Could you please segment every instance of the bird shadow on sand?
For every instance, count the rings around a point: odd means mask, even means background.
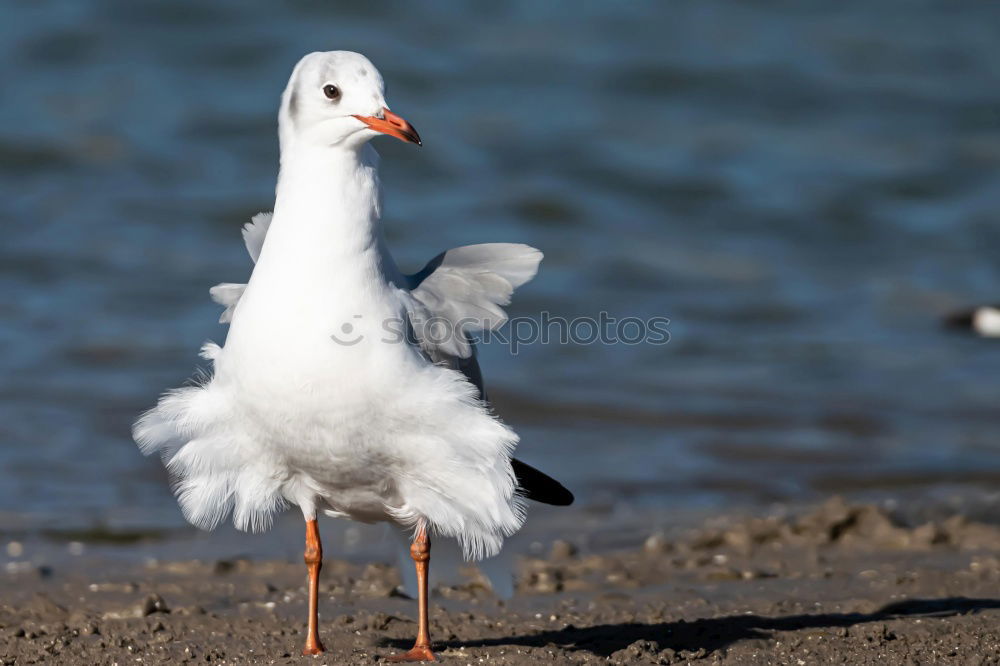
[[[659,649],[666,649],[714,652],[742,640],[770,638],[771,632],[790,631],[813,628],[838,628],[908,617],[947,617],[1000,608],[1000,599],[955,598],[917,599],[893,603],[871,613],[828,613],[792,615],[780,617],[765,617],[753,615],[735,615],[676,622],[603,624],[586,627],[569,626],[560,630],[496,638],[462,641],[436,642],[437,649],[475,648],[516,645],[531,647],[555,646],[570,651],[586,651],[604,658],[638,641],[648,641],[658,644]],[[406,641],[388,641],[390,646],[402,648],[409,647]]]

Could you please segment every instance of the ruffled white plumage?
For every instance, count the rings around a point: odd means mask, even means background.
[[[467,557],[476,559],[497,553],[504,537],[517,530],[524,518],[524,502],[516,495],[512,470],[496,461],[509,458],[518,437],[489,414],[475,396],[475,388],[455,371],[414,373],[406,386],[380,387],[378,405],[367,407],[362,416],[332,413],[323,421],[314,410],[309,416],[310,423],[266,429],[261,422],[276,422],[275,416],[258,413],[254,419],[233,396],[215,381],[171,391],[137,423],[134,435],[145,453],[160,452],[175,481],[175,489],[185,517],[199,528],[213,529],[231,513],[237,529],[257,531],[270,527],[274,514],[289,502],[303,505],[302,497],[315,497],[320,510],[366,522],[389,519],[408,527],[426,519],[437,533],[458,538]],[[343,443],[363,441],[364,448],[350,450],[351,462],[344,461]],[[366,491],[349,491],[352,486],[377,487],[374,504]],[[336,442],[314,437],[319,432],[340,431]],[[371,480],[369,472],[377,468],[379,478]],[[377,430],[369,427],[372,420],[380,421]],[[291,439],[298,440],[299,446],[288,446]]]

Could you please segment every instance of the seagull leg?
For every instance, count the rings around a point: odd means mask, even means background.
[[[319,575],[322,563],[322,547],[319,534],[317,520],[314,518],[306,521],[306,541],[304,555],[304,560],[308,570],[308,622],[306,642],[302,655],[315,655],[323,653],[325,649],[318,637],[318,599]]]
[[[428,573],[430,554],[430,540],[425,527],[421,525],[418,530],[410,549],[411,556],[415,563],[418,586],[418,631],[414,646],[408,652],[388,657],[389,662],[437,661],[431,649],[428,626]]]

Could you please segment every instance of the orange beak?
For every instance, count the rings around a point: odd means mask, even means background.
[[[401,140],[422,146],[421,140],[416,130],[405,120],[401,117],[393,113],[387,108],[383,108],[383,118],[379,118],[372,116],[366,116],[354,115],[354,117],[365,123],[368,127],[374,130],[397,138]]]

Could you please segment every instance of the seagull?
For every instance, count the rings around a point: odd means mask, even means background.
[[[418,131],[385,104],[383,77],[365,56],[345,51],[309,53],[298,62],[283,93],[278,120],[280,163],[273,213],[256,215],[242,233],[254,266],[247,284],[223,283],[209,290],[213,299],[225,307],[220,321],[230,324],[224,346],[207,342],[200,353],[212,366],[189,386],[169,391],[135,423],[132,436],[145,454],[159,453],[170,473],[184,518],[199,528],[212,529],[230,517],[239,530],[264,531],[283,507],[296,504],[305,519],[305,561],[308,577],[308,619],[304,655],[323,653],[318,631],[318,584],[323,555],[317,520],[318,513],[369,523],[390,522],[411,533],[410,553],[417,572],[418,630],[413,648],[390,661],[435,661],[428,629],[428,573],[431,535],[457,539],[467,560],[493,556],[525,520],[526,500],[568,506],[574,497],[560,482],[511,456],[519,437],[495,415],[487,400],[474,343],[474,333],[503,325],[512,291],[535,276],[543,253],[524,244],[494,243],[459,247],[439,254],[414,275],[401,274],[386,246],[382,230],[378,156],[368,141],[384,134],[421,147]]]
[[[948,327],[954,329],[961,329],[975,334],[981,337],[990,338],[1000,337],[1000,305],[983,305],[972,309],[954,313],[945,318],[944,324]]]

